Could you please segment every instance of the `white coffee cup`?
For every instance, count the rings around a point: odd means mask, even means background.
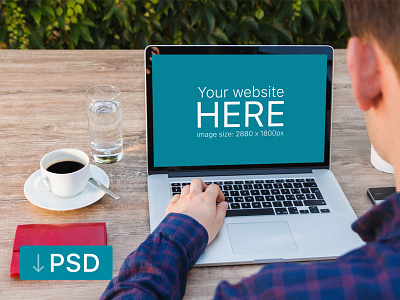
[[[47,154],[41,159],[40,164],[41,175],[37,177],[34,184],[36,189],[45,192],[50,192],[57,196],[64,198],[70,198],[79,194],[86,186],[90,177],[90,161],[88,155],[81,151],[76,149],[58,149]],[[83,164],[83,167],[74,172],[68,173],[56,173],[48,171],[48,168],[58,162],[62,162],[65,161],[74,161]]]
[[[394,174],[394,170],[393,166],[382,158],[380,156],[376,151],[372,144],[371,145],[371,164],[377,169],[383,172],[387,173]]]

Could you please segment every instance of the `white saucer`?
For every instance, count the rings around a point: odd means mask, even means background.
[[[82,208],[92,204],[96,202],[103,197],[105,193],[97,188],[92,184],[88,182],[88,184],[82,192],[76,196],[71,198],[61,198],[49,192],[40,191],[35,188],[34,183],[35,179],[40,175],[40,170],[38,170],[29,177],[25,183],[24,188],[24,193],[27,199],[33,204],[39,207],[50,210],[63,211],[72,210]],[[103,170],[94,165],[90,165],[90,176],[97,180],[107,187],[109,187],[109,178]]]

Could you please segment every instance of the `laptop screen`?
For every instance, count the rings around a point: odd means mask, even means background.
[[[306,54],[284,54],[276,53],[272,55],[246,54],[166,54],[152,55],[151,69],[152,85],[152,149],[154,168],[228,166],[240,168],[242,166],[273,166],[320,164],[326,163],[327,101],[327,84],[327,55],[322,53]]]

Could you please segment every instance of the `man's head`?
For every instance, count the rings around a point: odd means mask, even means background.
[[[399,48],[400,26],[400,1],[396,0],[386,1],[387,0],[363,1],[357,0],[355,1],[345,0],[344,3],[346,9],[348,25],[350,29],[352,36],[359,37],[362,41],[366,41],[370,37],[374,38],[385,53],[390,59],[400,78],[400,53]]]
[[[345,6],[352,38],[348,41],[347,62],[353,85],[354,95],[359,106],[365,113],[366,120],[369,137],[374,146],[382,157],[393,165],[398,175],[400,171],[400,117],[400,53],[399,49],[400,43],[400,1],[396,0],[390,1],[383,0],[377,1],[358,1],[344,0]]]

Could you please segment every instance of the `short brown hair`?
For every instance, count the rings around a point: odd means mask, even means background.
[[[344,0],[344,5],[346,10],[348,25],[353,36],[357,36],[363,40],[369,37],[374,38],[389,58],[396,69],[400,79],[400,5],[400,0],[366,0],[362,1],[358,0]]]

